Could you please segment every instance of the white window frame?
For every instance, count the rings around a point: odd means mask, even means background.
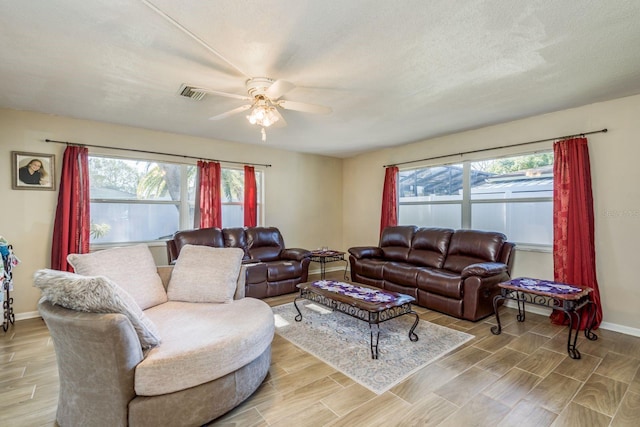
[[[517,203],[526,203],[549,202],[553,203],[553,197],[527,197],[514,199],[494,198],[489,198],[477,200],[472,200],[471,195],[471,164],[475,162],[486,160],[494,160],[543,153],[553,151],[549,149],[527,152],[512,153],[493,157],[477,158],[466,160],[447,163],[431,164],[404,168],[400,171],[406,171],[443,166],[462,165],[463,169],[462,184],[462,198],[459,200],[446,200],[426,201],[404,202],[400,202],[400,180],[398,180],[397,195],[398,193],[398,219],[400,215],[401,206],[410,205],[460,205],[461,209],[461,229],[471,229],[472,213],[473,204],[500,203],[504,203],[508,204]],[[531,251],[548,252],[552,250],[553,244],[538,244],[516,241],[518,249]]]
[[[95,203],[116,204],[120,203],[125,204],[156,205],[171,205],[178,206],[179,214],[178,228],[181,230],[193,228],[193,224],[189,215],[190,203],[188,199],[188,178],[187,167],[197,167],[191,164],[161,160],[150,158],[140,158],[120,156],[105,154],[89,154],[89,158],[100,158],[113,159],[138,162],[159,163],[166,163],[180,165],[181,171],[180,200],[176,201],[170,200],[160,200],[116,199],[92,198],[90,194],[90,203]],[[132,244],[145,243],[151,246],[160,245],[165,245],[166,239],[159,239],[155,240],[109,242],[91,242],[90,248],[104,248]],[[89,177],[91,173],[89,169]]]
[[[195,227],[189,214],[192,203],[188,199],[188,177],[187,168],[190,167],[198,168],[195,164],[168,161],[150,158],[141,158],[121,156],[109,154],[90,154],[88,157],[114,159],[139,162],[160,163],[169,163],[181,166],[180,200],[176,201],[168,200],[150,200],[90,198],[90,203],[104,203],[115,204],[119,203],[128,204],[136,204],[147,205],[151,204],[164,205],[173,205],[178,206],[179,212],[179,227],[177,231],[198,228]],[[265,171],[262,169],[255,168],[256,180],[256,184],[259,190],[257,196],[257,226],[264,225],[264,218]],[[151,246],[164,246],[167,239],[157,239],[159,240],[143,241],[99,242],[90,244],[91,248],[105,248],[132,244],[145,243]],[[239,170],[243,172],[243,168],[239,167],[227,166],[221,163],[221,170],[227,169]],[[240,205],[244,210],[244,202],[226,202],[222,200],[222,205]],[[194,204],[199,203],[195,199]]]

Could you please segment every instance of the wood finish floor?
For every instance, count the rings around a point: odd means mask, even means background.
[[[211,424],[215,426],[534,426],[640,426],[640,338],[598,329],[598,340],[590,342],[581,335],[578,339],[578,347],[582,354],[582,360],[571,360],[566,353],[567,329],[550,325],[547,317],[528,313],[524,323],[517,322],[515,309],[501,308],[502,334],[494,337],[489,330],[495,319],[491,318],[475,323],[460,320],[432,311],[416,307],[422,319],[474,334],[476,339],[417,372],[384,394],[376,395],[321,361],[276,335],[273,345],[272,366],[265,382],[247,401]],[[20,320],[5,333],[0,332],[0,426],[55,426],[58,385],[58,377],[53,346],[46,327],[41,319]],[[293,301],[294,294],[267,300],[271,306]]]

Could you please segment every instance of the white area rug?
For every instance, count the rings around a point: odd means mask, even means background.
[[[410,314],[380,323],[379,355],[377,360],[371,359],[369,324],[339,312],[334,312],[321,305],[306,300],[297,302],[304,318],[298,323],[293,318],[298,314],[293,303],[273,307],[276,324],[276,333],[325,362],[367,388],[378,394],[383,393],[416,371],[472,339],[472,335],[421,320],[415,330],[419,338],[418,342],[410,342],[408,332],[416,317]]]

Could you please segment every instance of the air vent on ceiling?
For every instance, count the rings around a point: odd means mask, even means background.
[[[179,91],[179,95],[196,100],[200,100],[204,98],[205,94],[204,92],[196,91],[194,91],[195,87],[184,84],[180,87]]]

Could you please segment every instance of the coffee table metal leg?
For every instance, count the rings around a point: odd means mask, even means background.
[[[302,316],[301,312],[296,303],[298,299],[302,299],[302,297],[298,297],[294,299],[294,306],[298,313],[294,318],[296,322],[300,322],[302,320]]]
[[[379,324],[377,323],[369,323],[370,329],[370,342],[372,359],[378,359],[378,349],[379,335],[380,333],[379,328]],[[375,325],[376,330],[374,334],[374,330],[373,325]]]
[[[586,338],[594,342],[598,338],[596,334],[592,332],[592,328],[594,327],[597,308],[595,303],[592,301],[590,301],[586,304],[589,308],[589,320],[588,325],[584,332]]]
[[[414,331],[417,326],[419,322],[419,318],[418,314],[414,311],[411,311],[406,314],[411,314],[415,315],[416,318],[410,330],[408,335],[410,339],[410,341],[414,342],[418,341],[419,337],[415,333]]]
[[[498,302],[503,299],[505,299],[503,295],[501,294],[495,296],[493,302],[493,306],[497,324],[497,325],[490,328],[491,332],[495,335],[497,335],[501,334],[501,325],[498,308]]]
[[[567,350],[570,358],[575,359],[581,359],[581,355],[579,351],[576,346],[581,321],[581,317],[578,311],[571,309],[564,309],[563,311],[566,313],[569,319],[569,326],[567,346]],[[574,335],[573,331],[574,313],[577,320],[576,325],[576,330]]]
[[[518,292],[516,293],[517,299],[518,310],[517,321],[520,322],[524,322],[525,320],[525,297],[523,293]]]

